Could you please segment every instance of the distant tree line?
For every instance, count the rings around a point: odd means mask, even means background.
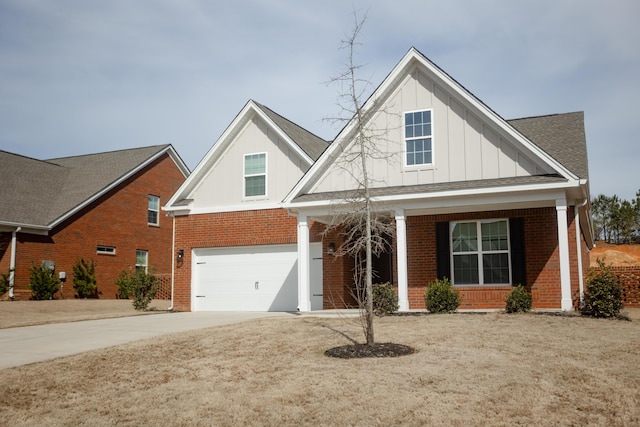
[[[616,195],[611,197],[601,194],[592,200],[591,205],[591,210],[595,235],[596,239],[616,244],[633,243],[640,243],[640,190],[637,190],[635,199],[629,201],[620,198]]]

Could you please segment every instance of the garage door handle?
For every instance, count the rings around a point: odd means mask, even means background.
[[[203,298],[206,296],[204,295],[196,295],[196,298]]]
[[[313,294],[314,297],[321,296],[323,296],[323,294]]]
[[[259,289],[259,283],[257,280],[254,285],[256,291],[257,290]]]

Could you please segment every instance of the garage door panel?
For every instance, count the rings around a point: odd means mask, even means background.
[[[193,278],[194,310],[199,311],[294,311],[297,307],[297,245],[274,245],[257,247],[242,247],[194,250]]]

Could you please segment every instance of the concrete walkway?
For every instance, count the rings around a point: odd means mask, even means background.
[[[255,319],[271,317],[295,317],[295,314],[287,313],[255,312],[190,312],[186,313],[168,313],[153,315],[116,318],[0,329],[0,369],[4,369],[76,354],[167,334],[241,322]]]

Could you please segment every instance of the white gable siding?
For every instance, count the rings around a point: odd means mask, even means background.
[[[282,137],[255,114],[253,117],[235,137],[232,141],[228,142],[216,163],[211,166],[210,171],[190,197],[194,200],[194,209],[218,209],[226,207],[253,206],[260,209],[260,205],[277,203],[281,201],[309,167]],[[249,200],[244,198],[244,154],[267,152],[267,193],[266,197]]]
[[[395,186],[439,183],[522,176],[554,172],[541,162],[531,161],[535,156],[527,154],[521,145],[503,132],[495,124],[483,120],[443,87],[439,86],[422,71],[417,69],[399,83],[368,125],[373,134],[383,135],[378,140],[380,158],[372,161],[370,171],[374,174],[375,186]],[[433,155],[433,166],[415,167],[404,167],[403,113],[423,109],[432,109]],[[312,192],[337,191],[356,187],[355,181],[338,168],[353,164],[344,153],[324,174]]]

